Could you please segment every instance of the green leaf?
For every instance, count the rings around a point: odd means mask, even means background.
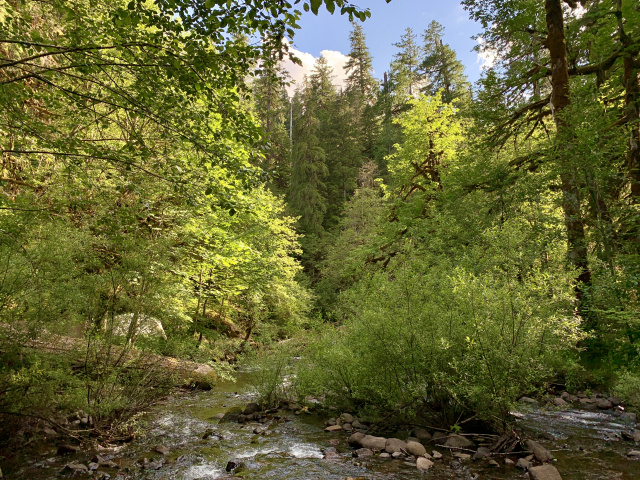
[[[313,13],[316,15],[318,14],[319,8],[322,5],[323,1],[324,0],[311,0],[310,3],[310,7]]]
[[[327,10],[332,14],[334,13],[335,9],[335,5],[334,0],[325,0]]]

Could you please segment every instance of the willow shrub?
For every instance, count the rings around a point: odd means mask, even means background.
[[[308,347],[306,365],[299,370],[298,381],[304,393],[324,393],[336,403],[364,409],[372,407],[384,415],[394,412],[407,416],[426,416],[448,428],[473,415],[499,428],[516,399],[549,377],[564,355],[579,339],[579,320],[571,314],[572,276],[562,266],[562,250],[526,257],[520,225],[506,226],[486,232],[476,246],[467,248],[456,258],[434,255],[407,242],[403,252],[392,261],[387,269],[364,275],[362,280],[342,294],[341,301],[345,321],[343,326],[327,332]]]

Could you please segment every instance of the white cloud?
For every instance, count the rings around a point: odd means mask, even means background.
[[[477,54],[477,63],[480,64],[480,70],[485,70],[491,68],[495,63],[499,55],[497,51],[487,46],[483,37],[479,36],[477,39],[480,49]]]
[[[302,84],[305,75],[310,75],[313,69],[316,59],[312,54],[306,52],[302,52],[294,48],[289,48],[290,52],[302,61],[302,65],[297,65],[288,59],[283,62],[283,67],[289,74],[293,82],[287,89],[290,96],[292,96],[296,88]],[[328,50],[324,50],[319,53],[327,60],[328,65],[333,68],[333,84],[340,89],[346,85],[346,76],[343,68],[349,57],[337,51]]]

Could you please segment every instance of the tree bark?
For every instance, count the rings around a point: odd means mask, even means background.
[[[554,118],[557,129],[558,148],[564,150],[560,155],[559,162],[562,194],[562,205],[567,233],[568,249],[568,258],[571,265],[578,271],[577,283],[575,291],[579,311],[584,310],[584,287],[590,284],[591,278],[591,273],[589,268],[587,247],[584,224],[581,211],[580,193],[578,188],[577,173],[572,158],[572,140],[573,136],[570,126],[565,117],[565,110],[570,104],[569,72],[568,67],[563,13],[561,0],[545,0],[546,21],[548,32],[546,46],[549,50],[552,69],[551,81],[552,85],[551,99]]]

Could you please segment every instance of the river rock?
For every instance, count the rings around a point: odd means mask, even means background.
[[[351,424],[350,423],[346,423],[342,425],[342,430],[346,431],[347,432],[352,432],[353,430],[353,428]]]
[[[633,433],[632,439],[636,444],[640,444],[640,430],[636,429]]]
[[[567,401],[560,397],[557,397],[552,400],[552,401],[555,406],[560,407],[564,407],[569,405]]]
[[[386,439],[382,437],[377,437],[369,435],[365,435],[362,439],[360,443],[361,443],[362,447],[367,448],[374,450],[385,450],[386,444]]]
[[[424,455],[427,454],[425,447],[420,443],[413,441],[407,441],[406,444],[406,451],[412,455],[419,457]]]
[[[387,453],[392,454],[398,452],[407,451],[407,443],[399,439],[395,438],[390,438],[386,440],[384,449]]]
[[[434,462],[424,457],[419,457],[418,456],[416,465],[418,470],[423,471],[427,471],[433,467],[434,466]]]
[[[353,423],[355,419],[354,418],[351,414],[347,413],[343,413],[340,417],[343,422],[346,423],[351,424]]]
[[[44,435],[48,437],[57,437],[58,435],[58,433],[54,430],[48,427],[45,427],[43,430]],[[2,478],[1,476],[0,478]]]
[[[393,459],[398,459],[406,457],[405,453],[404,453],[401,451],[396,451],[398,452],[394,452],[391,454]]]
[[[329,447],[323,450],[323,458],[326,459],[335,459],[340,458],[340,455],[335,447]]]
[[[226,472],[232,473],[241,468],[242,464],[241,460],[233,459],[229,461],[228,462],[225,468]]]
[[[333,426],[337,424],[337,419],[335,418],[330,418],[325,422],[325,426]]]
[[[532,440],[527,440],[525,443],[528,449],[532,451],[534,456],[539,462],[543,463],[547,462],[552,461],[554,457],[551,454],[548,450],[538,443]]]
[[[170,452],[169,448],[163,445],[159,445],[154,448],[154,451],[163,455],[168,455]]]
[[[69,463],[62,469],[61,473],[64,474],[70,474],[74,475],[80,473],[84,473],[89,471],[88,467],[86,465],[78,463]]]
[[[608,400],[613,404],[611,405],[618,407],[616,406],[622,405],[623,401],[619,398],[614,396],[610,396]]]
[[[627,457],[634,459],[640,459],[640,451],[638,450],[629,450],[627,453]]]
[[[384,452],[379,455],[379,457],[382,459],[390,459],[392,458],[390,454],[385,452]]]
[[[543,465],[541,466],[533,467],[529,468],[528,473],[531,480],[562,480],[560,474],[556,468],[551,465]]]
[[[525,458],[519,458],[516,464],[516,468],[522,470],[527,471],[531,466],[531,462],[529,461]]]
[[[421,428],[417,428],[413,430],[413,436],[420,440],[421,441],[430,441],[432,437],[430,433],[425,429]]]
[[[473,460],[475,461],[487,458],[491,455],[491,451],[488,448],[484,447],[480,447],[473,456]]]
[[[499,463],[495,460],[491,459],[488,463],[488,467],[493,468],[498,468],[500,467]]]
[[[433,450],[432,453],[432,458],[435,460],[441,460],[443,459],[443,455],[439,452],[435,450]]]
[[[261,410],[260,406],[256,403],[248,403],[245,407],[243,411],[244,416],[245,415],[251,415],[257,413],[259,413]]]
[[[470,454],[455,451],[453,452],[452,453],[452,457],[462,462],[464,462],[468,461],[472,458]]]
[[[455,434],[451,434],[446,441],[444,445],[448,447],[457,448],[467,448],[473,446],[473,442],[466,438],[460,435]]]
[[[243,415],[243,410],[239,407],[234,407],[230,409],[221,417],[219,424],[220,423],[234,423],[238,422],[240,415]]]
[[[330,432],[335,432],[342,431],[342,426],[338,425],[333,425],[328,427],[327,428],[326,426],[325,431]]]
[[[534,399],[529,397],[523,396],[517,401],[520,403],[524,403],[533,405],[537,405],[537,401]]]
[[[351,435],[348,439],[348,444],[353,447],[358,447],[362,446],[362,440],[365,436],[364,434],[360,432],[356,432]]]
[[[365,458],[373,456],[373,451],[367,448],[359,448],[353,452],[353,456],[356,457],[361,458]]]
[[[352,424],[352,427],[355,429],[360,429],[364,428],[364,426],[360,421],[356,419]]]
[[[516,464],[517,463],[512,460],[508,458],[504,460],[505,465],[508,466],[512,466]]]
[[[596,399],[595,403],[598,409],[607,410],[607,409],[611,409],[613,406],[612,402],[607,399],[601,398],[597,399]]]
[[[107,468],[119,469],[120,465],[111,459],[109,459],[100,455],[95,455],[92,459],[92,463],[97,463],[100,467]]]
[[[88,467],[90,471],[96,471],[100,467],[98,463],[94,462],[90,462],[92,463],[89,463]]]

